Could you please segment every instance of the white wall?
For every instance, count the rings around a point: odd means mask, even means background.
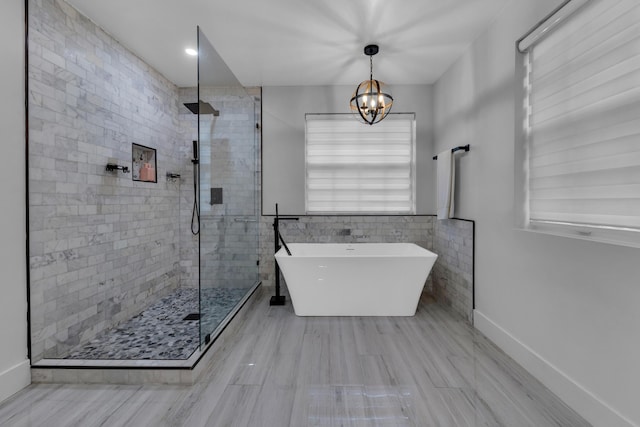
[[[264,87],[262,102],[263,111],[262,180],[263,214],[275,214],[275,202],[279,204],[280,214],[301,215],[305,213],[304,193],[305,177],[304,165],[305,135],[305,113],[349,113],[349,98],[358,82],[354,82],[354,86],[292,87]],[[432,103],[432,87],[427,85],[397,85],[391,87],[394,98],[393,112],[416,112],[416,155],[417,183],[416,206],[418,214],[435,214],[434,193],[434,163],[432,159],[432,120],[433,116]]]
[[[458,160],[458,189],[456,216],[476,220],[476,326],[582,415],[596,426],[621,426],[640,425],[640,335],[640,250],[574,239],[535,234],[514,229],[514,91],[515,41],[561,2],[557,0],[511,0],[497,20],[435,85],[435,151],[470,142],[472,150]]]
[[[0,402],[30,383],[29,362],[27,358],[26,250],[25,225],[25,168],[24,51],[24,8],[22,0],[3,0],[0,4],[0,55],[3,59],[0,63],[0,141],[3,153],[3,161],[0,170],[0,195],[2,202],[2,212],[0,224],[0,295]]]

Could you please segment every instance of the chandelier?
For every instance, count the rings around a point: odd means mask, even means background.
[[[364,53],[370,57],[370,78],[360,83],[353,94],[350,101],[350,108],[355,117],[366,124],[372,125],[381,121],[387,116],[391,109],[393,102],[393,98],[389,89],[383,82],[373,79],[373,73],[372,56],[378,53],[379,49],[378,45],[367,45],[364,49]]]

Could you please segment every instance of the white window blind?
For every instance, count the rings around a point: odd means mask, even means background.
[[[372,126],[364,125],[348,115],[309,115],[306,120],[306,209],[308,213],[387,213],[410,214],[415,213],[415,121],[412,115],[389,116],[383,121]]]
[[[545,36],[528,48],[525,59],[527,68],[525,129],[527,144],[529,222],[534,223],[558,223],[599,228],[640,228],[640,3],[636,0],[610,1],[593,0],[588,2]]]

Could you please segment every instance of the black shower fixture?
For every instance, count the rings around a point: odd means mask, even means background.
[[[191,221],[191,231],[193,235],[198,235],[200,230],[200,219],[199,210],[200,212],[198,201],[199,199],[198,184],[200,176],[199,163],[199,149],[197,140],[193,140],[193,157],[191,161],[193,165],[193,187],[194,191],[193,195],[194,199]]]
[[[219,110],[217,110],[209,103],[200,100],[199,103],[184,103],[185,107],[186,107],[194,114],[198,114],[198,113],[203,115],[208,114],[213,114],[213,116],[218,117],[220,113]]]

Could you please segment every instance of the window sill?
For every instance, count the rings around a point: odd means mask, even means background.
[[[557,236],[609,244],[636,248],[640,248],[640,229],[633,229],[599,226],[589,226],[566,223],[557,223],[531,222],[526,226],[518,230]]]

